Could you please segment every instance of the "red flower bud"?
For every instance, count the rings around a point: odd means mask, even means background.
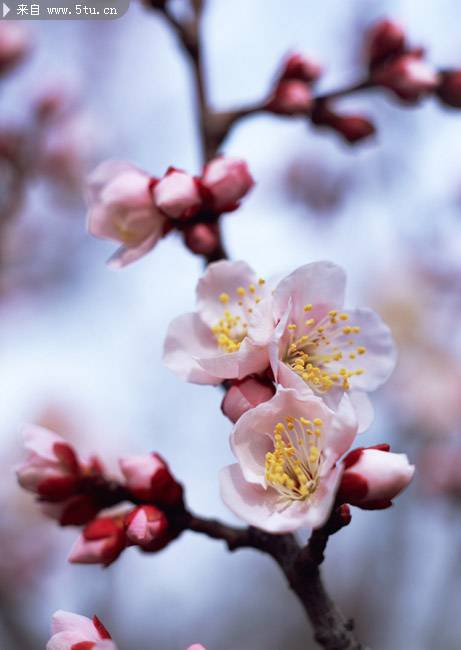
[[[153,505],[144,505],[136,508],[125,516],[126,535],[130,542],[139,546],[146,551],[157,551],[165,547],[171,539],[168,533],[168,521],[164,513]]]
[[[280,80],[292,80],[294,79],[310,83],[318,79],[322,72],[322,67],[313,59],[300,53],[293,53],[286,59]]]
[[[436,93],[443,103],[449,106],[457,108],[461,108],[461,70],[447,70],[440,73],[440,82],[438,88],[436,89]]]
[[[438,82],[438,74],[426,63],[422,60],[420,52],[414,51],[402,55],[391,61],[376,68],[371,75],[371,79],[373,83],[387,88],[393,92],[402,100],[408,103],[415,103],[437,88]]]
[[[374,25],[370,30],[368,34],[368,38],[367,57],[370,67],[374,67],[390,57],[398,55],[403,53],[405,48],[405,33],[402,27],[396,22],[389,20],[382,20]]]
[[[373,123],[366,117],[359,115],[341,115],[332,111],[329,107],[324,104],[319,104],[315,109],[312,115],[312,121],[315,125],[322,126],[328,126],[336,131],[348,142],[353,144],[371,136],[375,133],[375,128]]]
[[[70,563],[99,564],[107,566],[116,560],[125,548],[127,544],[123,522],[123,518],[117,517],[101,517],[94,520],[89,524],[85,528],[80,536],[73,545],[69,558]]]
[[[187,247],[194,253],[200,255],[209,255],[218,248],[220,241],[219,225],[213,223],[200,223],[189,226],[187,226],[184,231],[184,241]]]
[[[240,381],[235,381],[227,391],[223,399],[221,406],[223,412],[234,424],[245,412],[261,403],[271,399],[275,393],[275,388],[273,384],[267,380],[263,380],[257,377],[248,377]]]
[[[276,88],[273,96],[266,105],[265,109],[276,114],[289,115],[304,114],[308,113],[312,105],[312,94],[309,85],[305,82],[294,79],[292,80],[284,80],[280,81]]]
[[[126,480],[126,486],[136,498],[163,506],[170,507],[179,506],[182,502],[182,487],[175,479],[172,475],[165,461],[156,453],[143,456],[131,456],[119,459],[119,462],[121,470]]]

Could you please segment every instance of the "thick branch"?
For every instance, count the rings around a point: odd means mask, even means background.
[[[291,588],[301,602],[314,630],[314,636],[319,645],[327,650],[365,650],[355,637],[353,631],[353,622],[346,619],[327,594],[322,582],[319,566],[323,560],[323,552],[330,534],[338,530],[338,521],[333,517],[324,528],[314,532],[307,546],[302,549],[292,534],[272,535],[251,527],[247,528],[229,526],[213,519],[206,519],[190,514],[184,528],[206,535],[211,538],[223,540],[231,551],[241,548],[253,548],[270,555],[281,568]]]

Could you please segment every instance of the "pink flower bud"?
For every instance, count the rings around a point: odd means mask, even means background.
[[[51,629],[52,635],[46,646],[46,650],[117,650],[117,648],[111,640],[111,636],[99,619],[95,615],[92,619],[72,613],[59,610],[53,616]]]
[[[349,144],[354,144],[375,134],[375,128],[372,122],[366,117],[359,115],[341,115],[332,111],[329,107],[324,104],[319,104],[315,108],[311,117],[313,124],[320,126],[327,126],[333,129],[343,137]]]
[[[137,499],[171,507],[179,506],[182,502],[182,487],[174,478],[169,470],[168,466],[158,454],[154,453],[144,456],[128,456],[119,460],[120,467],[126,481],[126,486],[133,494]]]
[[[234,424],[244,413],[258,405],[272,398],[275,393],[275,387],[268,381],[255,377],[248,377],[242,380],[234,382],[227,391],[221,405],[222,411]]]
[[[316,61],[309,57],[300,53],[293,53],[286,59],[282,73],[280,77],[281,80],[293,80],[295,79],[309,83],[314,81],[319,78],[322,73],[322,68]]]
[[[110,264],[114,267],[119,268],[135,261],[152,249],[164,233],[165,217],[155,206],[150,188],[155,181],[147,174],[128,163],[117,161],[106,161],[97,167],[90,177],[87,188],[88,214],[88,231],[95,236],[121,242],[122,246],[110,260]]]
[[[123,523],[123,518],[101,517],[95,519],[87,525],[72,547],[69,558],[70,563],[97,564],[101,564],[107,566],[117,559],[121,553],[126,547],[127,543]]]
[[[168,530],[168,521],[164,513],[153,505],[144,505],[136,508],[126,515],[125,520],[127,538],[133,543],[148,551],[157,551],[164,547],[169,541]]]
[[[208,190],[211,196],[212,210],[220,213],[233,210],[239,205],[239,201],[247,194],[254,185],[254,181],[248,169],[247,165],[243,160],[232,158],[228,158],[220,156],[212,160],[205,166],[202,178],[202,184],[206,190]]]
[[[368,35],[368,41],[367,56],[370,68],[382,62],[389,57],[398,55],[403,53],[405,48],[405,33],[402,27],[396,22],[389,20],[382,20],[374,25],[371,29]]]
[[[436,93],[443,103],[449,106],[457,108],[461,108],[461,70],[449,70],[440,73],[440,82],[438,87]]]
[[[305,82],[294,79],[295,80],[282,80],[278,85],[273,96],[266,105],[266,109],[274,113],[288,115],[304,114],[308,113],[312,105],[312,94],[309,85]]]
[[[410,465],[405,454],[390,453],[388,445],[378,445],[370,448],[359,448],[350,452],[343,461],[345,469],[337,496],[338,502],[351,504],[364,509],[380,509],[389,507],[392,503],[392,499],[396,497],[410,482],[414,473],[414,466]]]
[[[22,24],[15,22],[10,22],[0,21],[0,75],[9,71],[23,60],[30,50],[31,42],[31,36],[28,30]]]
[[[216,223],[198,223],[187,227],[184,231],[184,240],[187,247],[194,253],[200,255],[209,255],[215,251],[220,245],[220,237],[219,228]]]
[[[371,75],[372,82],[387,88],[394,92],[399,98],[408,103],[414,103],[418,101],[427,94],[435,90],[438,84],[438,74],[427,63],[423,61],[419,52],[412,52],[400,56],[393,60],[378,67]]]
[[[164,214],[173,219],[189,219],[197,213],[202,204],[202,200],[198,183],[196,179],[183,171],[172,168],[170,168],[165,175],[156,185],[154,189],[154,199],[157,206]]]
[[[56,502],[63,501],[76,493],[81,475],[80,462],[75,451],[64,439],[50,431],[38,426],[30,425],[24,430],[25,447],[29,454],[25,462],[17,470],[18,483],[25,489],[35,493],[45,500]]]

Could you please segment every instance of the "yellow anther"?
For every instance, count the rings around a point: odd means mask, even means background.
[[[319,418],[315,418],[313,421],[314,425],[317,426],[321,426],[323,425],[323,421]]]
[[[307,312],[312,310],[313,306],[312,304],[306,304],[304,307],[304,311]]]
[[[246,295],[246,292],[244,288],[242,287],[238,287],[236,290],[237,295],[242,297]]]
[[[338,313],[337,310],[330,310],[328,313],[330,317],[333,317],[337,316]]]
[[[258,284],[262,286],[263,285],[265,284],[265,280],[262,278],[261,277],[258,281]]]
[[[219,297],[219,301],[224,304],[226,304],[229,302],[230,298],[229,294],[225,293],[221,293]]]
[[[287,328],[288,330],[293,331],[297,329],[297,325],[293,323],[291,324],[289,324]]]
[[[342,313],[339,316],[340,320],[347,321],[349,317],[348,314]]]
[[[255,285],[254,284],[250,284],[248,288],[250,293],[253,294],[255,293],[256,289]]]
[[[365,354],[366,352],[366,348],[362,346],[361,346],[357,348],[357,353],[361,355]]]
[[[313,318],[306,320],[305,325],[308,327],[313,326],[315,323],[315,319]]]
[[[352,328],[349,326],[345,326],[342,330],[343,334],[347,335],[351,333],[352,332]]]

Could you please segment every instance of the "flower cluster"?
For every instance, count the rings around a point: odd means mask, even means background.
[[[88,206],[88,230],[95,236],[120,242],[122,246],[110,260],[111,267],[120,268],[137,260],[151,250],[161,238],[174,229],[181,231],[187,246],[196,254],[211,255],[220,244],[218,221],[220,215],[235,210],[241,200],[253,186],[253,180],[244,161],[237,159],[218,157],[206,164],[201,177],[194,177],[181,170],[171,167],[161,179],[156,178],[128,163],[117,161],[107,161],[99,165],[90,177],[87,192]]]
[[[371,309],[344,309],[345,275],[341,268],[329,262],[316,262],[300,267],[273,287],[243,262],[222,261],[209,265],[197,288],[197,311],[177,318],[171,323],[165,342],[164,363],[183,379],[196,383],[217,385],[224,384],[226,393],[222,406],[224,412],[236,424],[231,436],[231,446],[238,462],[221,472],[221,489],[224,502],[238,515],[249,523],[270,532],[285,532],[308,526],[316,528],[325,524],[335,504],[346,503],[369,509],[386,507],[411,479],[414,470],[405,457],[390,453],[387,445],[368,450],[357,449],[340,461],[352,444],[358,432],[367,428],[373,416],[368,394],[386,381],[395,364],[395,347],[389,329]]]
[[[183,488],[172,475],[167,465],[158,454],[122,457],[119,462],[124,481],[120,482],[109,477],[101,461],[95,457],[87,462],[81,459],[73,448],[57,434],[37,426],[28,426],[25,432],[25,445],[30,455],[17,471],[19,482],[23,488],[36,494],[43,507],[44,513],[64,525],[85,526],[73,547],[69,559],[73,563],[97,563],[108,565],[114,561],[126,547],[134,545],[146,552],[155,552],[166,546],[179,532],[174,523],[175,513],[183,507]],[[130,501],[136,507],[118,508],[114,513],[107,509],[123,501]]]
[[[53,615],[51,629],[52,635],[46,646],[46,650],[117,650],[117,647],[112,640],[111,636],[99,619],[95,615],[92,619],[72,613],[59,610]],[[203,646],[195,643],[186,650],[206,650]]]

